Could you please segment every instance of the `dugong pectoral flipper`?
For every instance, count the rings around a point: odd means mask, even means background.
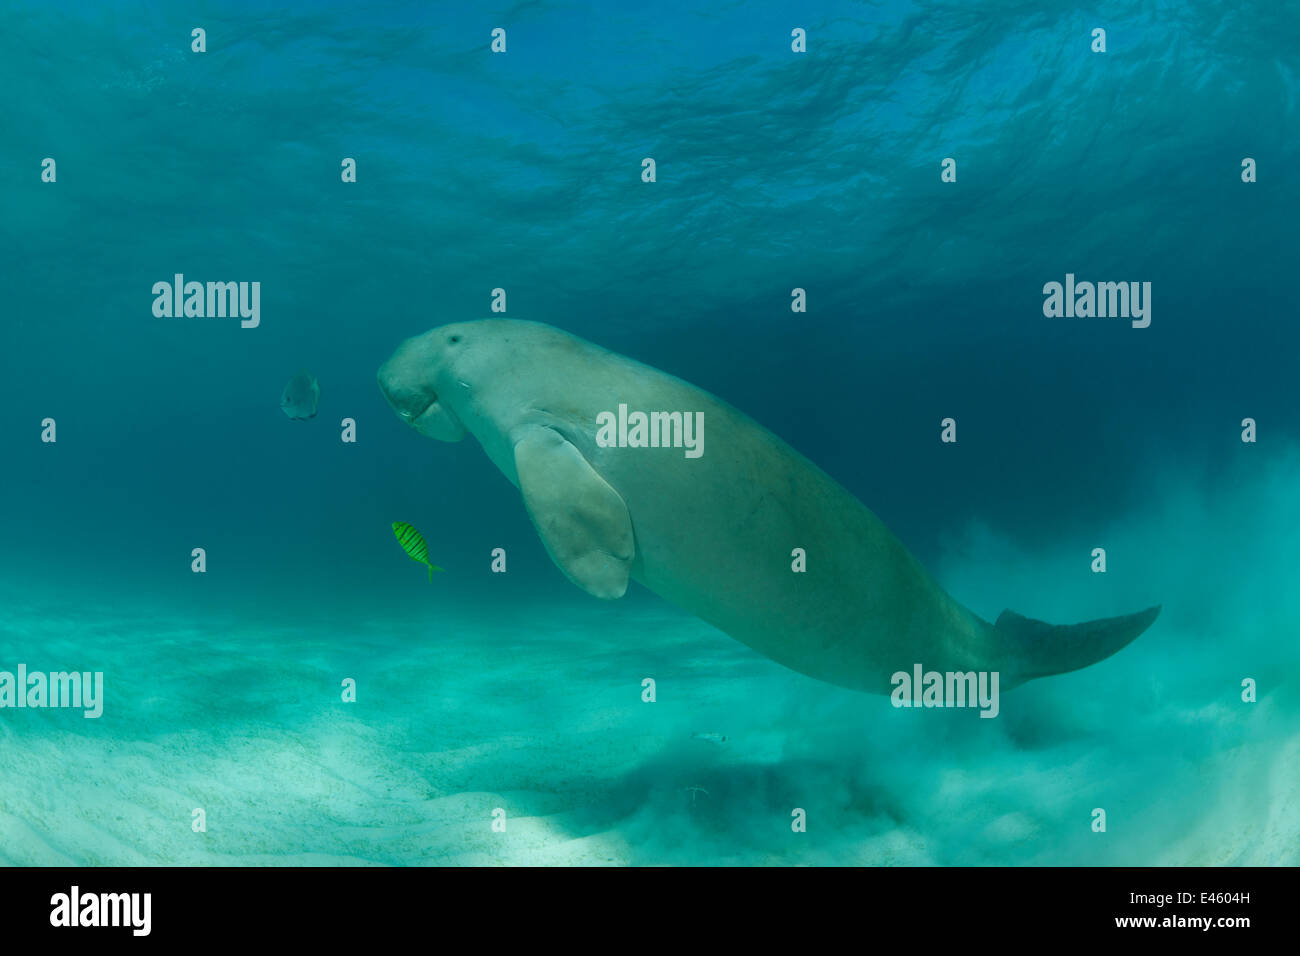
[[[522,427],[514,447],[515,466],[525,507],[553,561],[571,581],[594,596],[605,599],[618,599],[626,592],[635,547],[630,516],[624,500],[592,467],[577,448],[552,428],[538,426]]]
[[[1161,610],[1160,605],[1136,613],[1071,625],[1054,625],[1024,617],[1010,610],[1003,611],[993,628],[1004,646],[1000,650],[1000,656],[1015,663],[1015,672],[1006,676],[1003,687],[1008,688],[1032,679],[1081,669],[1112,655],[1134,640],[1152,624]]]

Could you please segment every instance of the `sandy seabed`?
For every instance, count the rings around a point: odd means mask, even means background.
[[[95,721],[70,710],[0,710],[0,861],[10,865],[847,864],[1295,864],[1300,861],[1300,731],[1283,694],[1245,705],[1206,649],[1167,668],[1179,623],[1169,617],[1123,654],[1086,671],[1033,683],[1003,696],[998,719],[978,719],[976,711],[895,710],[888,700],[821,685],[762,659],[701,622],[647,598],[627,605],[559,604],[485,612],[482,608],[441,608],[423,618],[259,628],[235,617],[201,624],[99,608],[76,614],[12,605],[0,633],[0,669],[91,669],[105,672],[105,714]],[[1107,810],[1107,832],[1092,832],[1093,809]],[[357,680],[357,702],[342,701],[342,680]],[[791,830],[794,810],[806,811],[807,832]],[[655,702],[642,701],[644,678],[655,680]],[[206,833],[191,829],[196,807],[206,814]],[[497,808],[505,812],[505,832],[492,828]]]

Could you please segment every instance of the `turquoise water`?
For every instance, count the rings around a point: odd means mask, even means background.
[[[0,708],[0,861],[11,864],[709,864],[1294,864],[1300,861],[1300,432],[1295,393],[1300,354],[1293,299],[1300,4],[1104,4],[1085,10],[1015,4],[771,4],[763,0],[700,13],[688,5],[311,5],[269,13],[260,5],[10,5],[0,35],[0,177],[6,254],[0,272],[0,669],[103,671],[104,712]],[[508,290],[507,316],[547,322],[693,382],[745,411],[822,467],[870,507],[961,603],[991,621],[1004,608],[1063,624],[1164,605],[1154,627],[1113,659],[1008,692],[994,721],[967,711],[910,711],[789,672],[640,587],[607,604],[575,589],[551,563],[514,489],[474,444],[422,440],[391,413],[374,377],[401,339],[442,323],[489,316],[496,287]],[[1042,287],[1065,278],[1152,282],[1151,324],[1044,317]],[[152,286],[179,273],[200,281],[260,281],[261,320],[155,317]],[[292,423],[277,408],[282,387],[303,366],[320,379],[320,415]],[[431,584],[392,539],[396,519],[420,528],[442,573]],[[946,416],[959,420],[956,446],[937,440]],[[488,570],[495,547],[509,552],[508,574]],[[790,52],[792,28],[807,29],[808,53]],[[1092,548],[1107,548],[1107,573],[1090,572]],[[507,53],[488,51],[495,26],[507,29]],[[790,312],[792,288],[807,289],[808,312]],[[207,53],[190,52],[192,28],[207,29]],[[807,810],[807,833],[791,832],[791,808]],[[343,157],[356,159],[357,182],[339,181]],[[1242,183],[1242,158],[1257,160],[1258,182]],[[943,158],[957,159],[957,182],[940,181]],[[191,549],[206,549],[207,572],[191,572]],[[1108,30],[1105,54],[1089,50],[1096,26]],[[657,182],[640,181],[644,157],[657,159]],[[1240,441],[1245,417],[1258,422],[1258,442]],[[657,702],[641,702],[643,678],[657,680]]]

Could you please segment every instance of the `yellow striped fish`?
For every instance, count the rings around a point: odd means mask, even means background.
[[[392,527],[397,540],[409,557],[416,561],[425,565],[429,568],[429,579],[431,583],[433,571],[445,570],[429,563],[427,546],[421,534],[411,524],[404,522],[393,522]]]

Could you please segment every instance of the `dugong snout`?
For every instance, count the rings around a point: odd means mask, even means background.
[[[398,417],[422,435],[444,441],[458,441],[464,436],[465,428],[453,411],[441,400],[436,385],[439,364],[435,355],[430,354],[427,343],[417,336],[404,342],[380,368],[377,376],[380,389]]]

